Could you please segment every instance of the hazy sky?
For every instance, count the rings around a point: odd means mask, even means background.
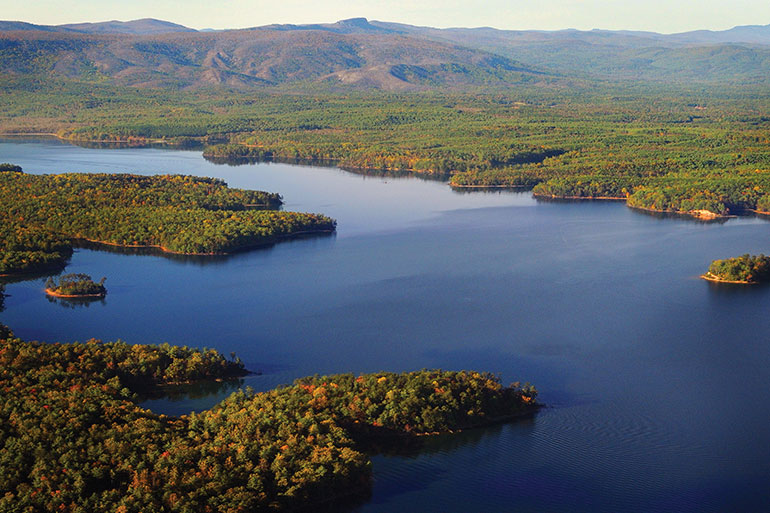
[[[310,23],[331,22],[350,17],[365,17],[372,19],[438,27],[460,26],[464,27],[489,26],[504,29],[538,29],[551,30],[568,28],[589,29],[593,28],[647,30],[669,33],[705,28],[715,30],[750,24],[770,24],[770,1],[766,0],[478,0],[319,0],[313,1],[281,0],[0,0],[0,19],[24,21],[41,24],[58,24],[87,21],[126,20],[149,17],[171,21],[195,28],[241,28],[277,23]]]

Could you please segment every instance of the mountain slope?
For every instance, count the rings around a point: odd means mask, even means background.
[[[482,85],[500,85],[549,80],[546,74],[501,56],[460,46],[393,34],[348,34],[322,30],[288,30],[254,29],[210,33],[182,32],[156,35],[84,34],[32,31],[0,33],[0,71],[11,75],[33,74],[74,79],[110,81],[122,85],[193,87],[223,84],[235,87],[249,87],[268,84],[305,84],[320,83],[324,87],[360,87],[393,90]]]
[[[179,25],[152,19],[75,24],[52,27],[38,26],[21,22],[0,22],[0,71],[17,77],[29,74],[143,87],[198,87],[222,85],[243,88],[276,85],[319,89],[370,88],[393,91],[433,88],[509,87],[522,83],[565,86],[586,80],[673,83],[740,83],[763,84],[770,82],[770,43],[770,26],[737,27],[721,32],[699,31],[668,35],[635,31],[509,31],[485,27],[438,29],[354,18],[328,24],[298,25],[273,25],[242,30],[197,31]]]
[[[669,35],[645,32],[594,30],[590,31],[566,30],[550,32],[542,31],[511,31],[488,28],[461,28],[439,29],[373,21],[374,26],[430,40],[463,45],[498,54],[543,69],[564,74],[589,78],[658,81],[728,82],[746,80],[753,82],[766,82],[770,80],[770,45],[755,44],[761,41],[770,41],[770,27],[737,27],[728,31],[716,32],[702,31]]]

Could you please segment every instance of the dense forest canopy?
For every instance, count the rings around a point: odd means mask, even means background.
[[[177,175],[153,176],[93,174],[32,175],[21,173],[0,173],[0,274],[48,270],[62,267],[72,253],[71,239],[81,239],[122,246],[158,247],[165,251],[180,253],[225,253],[245,247],[269,243],[300,232],[333,231],[336,222],[322,215],[277,211],[282,201],[277,194],[229,188],[222,180]]]
[[[79,297],[86,296],[103,296],[107,293],[104,283],[106,279],[104,276],[99,282],[95,282],[89,275],[82,273],[71,273],[62,275],[57,279],[49,277],[45,284],[46,292],[51,295],[58,296],[75,296]]]
[[[137,393],[165,384],[242,375],[245,369],[239,360],[227,360],[215,351],[165,345],[130,345],[123,343],[44,344],[17,340],[4,325],[0,329],[0,509],[77,512],[106,511],[259,511],[290,510],[369,491],[370,462],[362,448],[374,439],[392,443],[420,432],[441,432],[487,424],[534,410],[537,392],[530,386],[503,387],[493,375],[473,372],[423,371],[401,374],[387,373],[310,377],[266,393],[239,391],[209,411],[180,417],[157,415],[136,405]]]
[[[747,283],[762,283],[770,280],[770,257],[763,255],[752,255],[746,254],[739,257],[730,258],[722,260],[716,260],[711,263],[707,272],[703,277],[709,280],[716,281]]]
[[[292,94],[198,91],[181,94],[170,90],[136,90],[92,85],[87,88],[73,82],[33,85],[6,78],[0,118],[6,130],[56,132],[63,138],[87,141],[130,141],[134,144],[158,142],[185,144],[196,141],[207,145],[203,154],[210,158],[296,159],[332,163],[351,168],[413,172],[446,176],[455,187],[521,187],[547,197],[620,198],[639,208],[677,212],[708,211],[718,214],[770,209],[770,200],[767,196],[770,155],[766,113],[770,100],[766,89],[749,86],[702,87],[601,84],[594,88],[554,88],[520,87],[514,91],[469,93],[438,91],[389,94],[375,92],[340,94],[316,93]]]

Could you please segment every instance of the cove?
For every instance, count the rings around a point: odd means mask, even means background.
[[[262,391],[307,374],[416,370],[421,368],[474,369],[498,372],[505,382],[520,380],[535,383],[547,408],[528,420],[431,440],[418,453],[375,456],[373,497],[353,511],[757,511],[770,506],[770,437],[765,426],[769,413],[768,287],[732,288],[697,279],[712,260],[747,253],[768,252],[768,222],[747,216],[715,224],[645,215],[613,202],[559,203],[535,201],[530,194],[504,191],[457,193],[444,183],[413,178],[357,175],[337,169],[278,164],[218,165],[205,161],[198,151],[154,149],[87,149],[52,140],[2,139],[0,161],[17,163],[30,173],[89,172],[181,173],[223,178],[231,186],[282,193],[286,210],[320,212],[339,220],[336,235],[296,240],[222,258],[178,258],[78,249],[66,271],[108,277],[110,294],[102,301],[66,307],[45,298],[42,279],[9,284],[1,320],[24,339],[70,341],[94,338],[213,347],[227,355],[234,350],[257,375],[245,377],[242,384]],[[146,402],[153,410],[176,414],[209,407],[231,391],[228,387]]]

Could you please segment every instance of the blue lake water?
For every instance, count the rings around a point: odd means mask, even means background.
[[[412,178],[368,177],[330,168],[268,164],[230,166],[207,163],[198,152],[160,149],[86,149],[52,140],[4,139],[0,141],[0,162],[13,162],[34,173],[91,172],[177,173],[221,177],[234,186],[282,193],[286,210],[322,212],[339,220],[336,235],[284,242],[269,248],[219,258],[175,259],[80,249],[75,253],[67,271],[107,277],[108,297],[87,307],[69,308],[45,298],[42,280],[8,284],[5,310],[0,316],[21,338],[60,341],[119,338],[131,342],[165,342],[236,352],[256,374],[243,382],[259,391],[313,373],[401,371],[429,368],[489,370],[506,381],[534,382],[546,407],[532,419],[430,440],[417,455],[375,456],[373,497],[356,512],[449,511],[770,511],[770,336],[770,287],[719,286],[697,279],[712,259],[770,251],[769,222],[749,217],[714,223],[651,217],[614,202],[537,203],[527,192],[457,193],[443,183]],[[149,408],[171,414],[207,408],[228,392],[147,402]]]

